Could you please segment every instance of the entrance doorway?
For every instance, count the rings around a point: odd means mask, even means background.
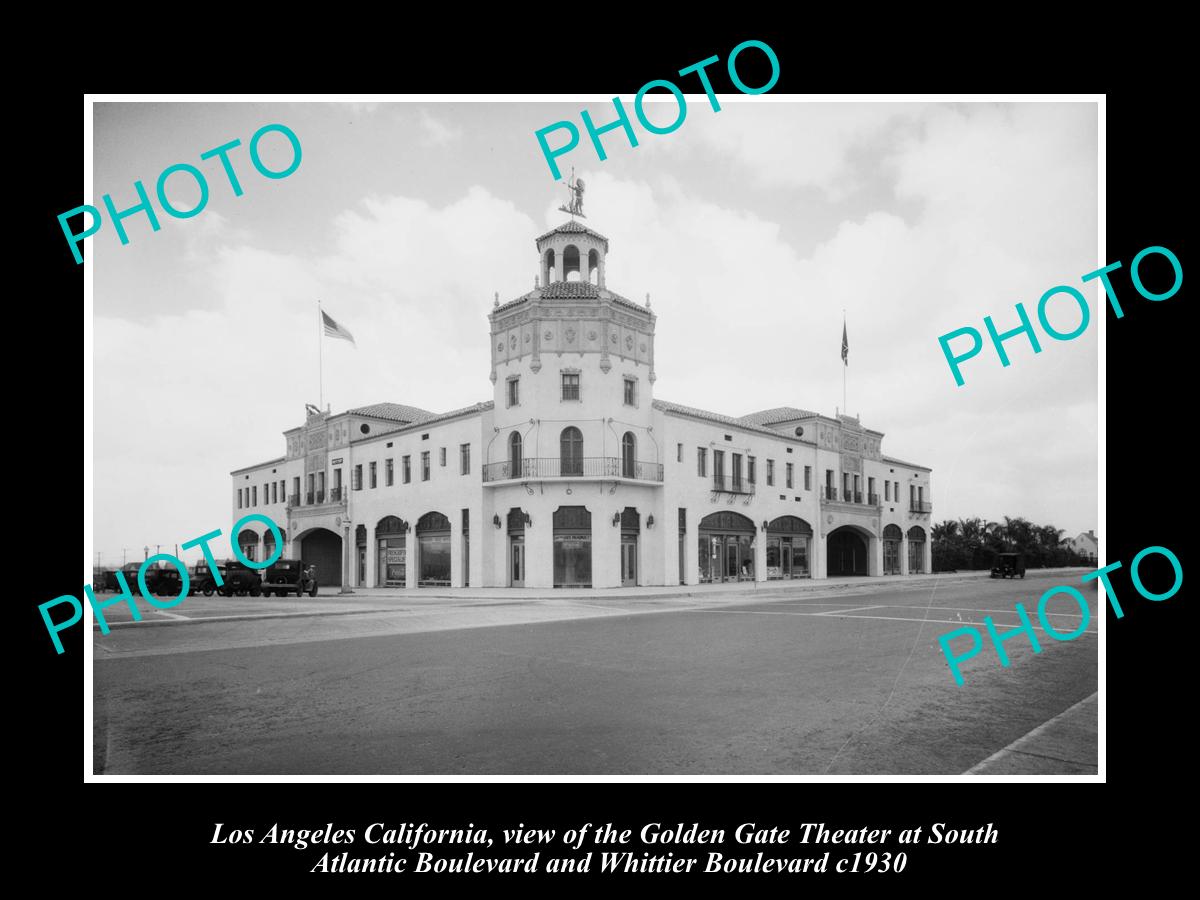
[[[621,546],[621,580],[622,586],[637,586],[637,535],[622,535]]]
[[[405,587],[407,574],[407,547],[406,534],[408,527],[404,520],[394,516],[385,516],[376,524],[375,533],[377,541],[377,587]]]
[[[510,536],[510,587],[523,587],[525,578],[525,553],[524,534]]]
[[[883,537],[883,562],[885,575],[901,575],[901,544],[904,534],[898,525],[890,524],[884,528]]]
[[[303,536],[300,541],[300,553],[302,564],[316,566],[316,582],[321,587],[341,586],[342,581],[342,537],[333,532],[325,529],[314,529]]]
[[[640,516],[636,508],[626,507],[621,514],[620,520],[621,530],[620,563],[621,582],[622,586],[636,586],[638,582],[638,544],[640,532]]]
[[[737,513],[721,512],[710,514],[702,519],[699,526],[699,579],[701,583],[748,580],[755,580],[755,526],[751,520]]]
[[[845,576],[865,576],[869,574],[868,550],[867,541],[857,532],[851,528],[843,526],[831,532],[828,538],[828,566],[827,573],[830,577]]]
[[[555,587],[592,587],[591,554],[591,513],[583,506],[561,506],[552,515],[553,535],[553,575]]]
[[[810,578],[809,561],[809,550],[812,533],[812,528],[806,521],[794,516],[781,516],[770,522],[767,529],[767,579]]]

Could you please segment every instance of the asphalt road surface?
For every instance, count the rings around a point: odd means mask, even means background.
[[[1057,584],[1077,583],[1077,577],[1058,575],[1011,581],[963,578],[914,589],[900,582],[758,597],[743,590],[697,598],[562,597],[472,601],[318,597],[315,601],[188,598],[185,605],[94,637],[94,758],[96,774],[960,774],[1094,693],[1097,687],[1096,591],[1085,587],[1092,615],[1086,633],[1070,642],[1053,641],[1039,630],[1040,655],[1023,635],[1004,643],[1012,664],[1003,668],[985,635],[984,651],[963,666],[965,685],[956,687],[937,642],[940,634],[991,615],[999,628],[1018,624],[1012,603],[1020,599],[1033,616],[1040,593]],[[1060,596],[1052,605],[1056,628],[1068,633],[1081,621],[1078,607]],[[1051,759],[1036,771],[1071,774],[1086,770]],[[1067,758],[1095,757],[1095,746],[1076,748]]]

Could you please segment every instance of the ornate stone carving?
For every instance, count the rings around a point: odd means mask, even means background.
[[[628,350],[632,350],[634,344],[634,340],[632,335],[627,335],[625,341],[626,346]]]
[[[553,337],[553,332],[548,329],[544,333],[543,338],[547,341],[551,341]]]
[[[587,339],[590,341],[595,341],[597,338],[597,332],[594,330],[589,330],[587,334]]]
[[[576,330],[572,327],[568,327],[565,332],[565,336],[568,343],[573,343],[575,339],[576,335]]]
[[[532,336],[529,332],[524,335],[524,341],[527,345],[528,344],[532,341]]]
[[[511,335],[509,343],[510,349],[515,350],[517,346],[517,339],[516,335]]]

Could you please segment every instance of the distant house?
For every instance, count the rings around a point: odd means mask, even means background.
[[[1073,552],[1090,559],[1094,559],[1098,557],[1098,540],[1093,530],[1081,534],[1071,540],[1070,545]]]

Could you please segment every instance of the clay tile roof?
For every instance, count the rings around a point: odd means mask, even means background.
[[[788,435],[776,430],[741,419],[718,413],[661,400],[655,399],[652,404],[654,408],[669,412],[701,419],[746,430],[759,432],[776,438],[793,439]]]
[[[579,233],[586,234],[604,243],[606,252],[608,248],[608,239],[603,235],[590,229],[578,222],[572,219],[541,235],[536,239],[535,243],[539,244],[544,240],[557,233],[568,233],[566,234]]]
[[[782,422],[793,421],[798,419],[816,417],[817,413],[789,406],[784,406],[759,411],[740,417],[740,421],[749,424],[760,426],[770,426]]]
[[[404,423],[416,422],[433,417],[435,413],[415,407],[396,403],[383,402],[348,410],[349,413],[384,419]]]
[[[585,299],[598,298],[600,295],[598,287],[588,282],[577,282],[561,281],[552,283],[544,288],[541,293],[542,298],[549,299]]]

